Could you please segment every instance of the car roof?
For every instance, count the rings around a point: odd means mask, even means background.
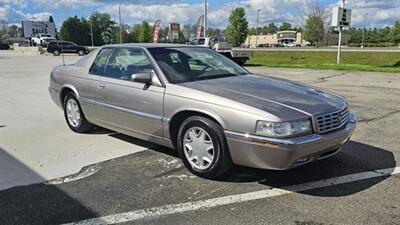
[[[200,46],[187,45],[183,44],[175,44],[157,43],[126,43],[124,44],[113,44],[102,46],[105,47],[132,47],[151,48],[163,48],[180,47],[188,47],[195,48]]]

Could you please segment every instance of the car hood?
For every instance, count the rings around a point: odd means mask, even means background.
[[[283,119],[289,119],[290,115],[289,111],[296,111],[306,115],[311,114],[315,115],[323,113],[335,111],[345,107],[347,103],[345,99],[341,97],[328,92],[316,89],[308,86],[282,79],[274,78],[266,76],[248,75],[244,76],[235,76],[223,78],[183,83],[179,85],[216,95],[222,97],[242,103],[262,110],[273,114]]]

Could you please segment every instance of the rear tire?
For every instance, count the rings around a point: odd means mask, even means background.
[[[72,131],[79,133],[84,133],[92,129],[93,125],[88,122],[85,117],[82,110],[77,98],[73,92],[70,92],[66,94],[66,95],[63,106],[65,119],[67,124]]]
[[[54,56],[59,56],[60,55],[60,51],[58,50],[54,50],[53,53]]]
[[[177,146],[180,157],[187,168],[195,175],[209,179],[215,178],[227,172],[233,165],[229,149],[223,129],[219,124],[212,120],[201,116],[191,116],[182,123],[179,129],[177,139]]]

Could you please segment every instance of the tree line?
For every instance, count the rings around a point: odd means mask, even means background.
[[[350,46],[357,47],[361,46],[362,42],[363,32],[364,34],[364,47],[385,47],[400,44],[400,21],[396,21],[392,28],[387,26],[380,28],[370,28],[366,29],[360,28],[351,28],[348,30],[343,31],[351,36]]]
[[[124,24],[121,27],[113,20],[109,14],[105,13],[94,12],[90,17],[86,18],[82,17],[80,18],[76,16],[67,18],[62,24],[59,35],[61,39],[74,42],[81,45],[91,45],[91,35],[93,31],[93,44],[96,46],[113,43],[120,43],[122,35],[122,43],[148,43],[152,42],[153,34],[153,28],[146,20],[141,23],[132,25]],[[194,36],[197,29],[196,25],[186,24],[181,27],[181,31],[179,31],[178,38],[173,40],[168,40],[168,27],[161,27],[159,34],[159,42],[164,43],[184,43]],[[219,29],[209,28],[207,32],[211,35],[221,35],[222,31]]]
[[[93,35],[93,44],[96,46],[113,43],[120,43],[120,31],[122,34],[122,43],[132,43],[137,42],[141,43],[152,42],[153,28],[147,21],[133,25],[123,24],[121,31],[119,25],[106,13],[94,12],[88,18],[73,16],[64,20],[60,29],[57,33],[60,39],[74,42],[78,44],[90,46],[92,43],[92,33]],[[229,17],[229,25],[224,29],[208,28],[207,32],[209,36],[218,35],[225,36],[228,42],[235,46],[239,46],[244,42],[248,35],[263,34],[273,34],[285,30],[290,30],[301,32],[304,40],[309,41],[312,45],[319,46],[325,33],[334,33],[337,31],[332,30],[327,22],[327,11],[319,6],[310,7],[304,27],[295,27],[291,24],[287,22],[277,25],[273,23],[262,25],[257,28],[253,27],[249,27],[245,9],[241,7],[233,9]],[[350,42],[350,46],[359,47],[362,42],[363,32],[364,34],[364,46],[392,46],[400,44],[400,21],[396,21],[392,27],[387,26],[382,28],[371,28],[365,29],[352,27],[343,31],[351,36]],[[165,43],[184,43],[194,37],[198,26],[194,24],[185,24],[181,26],[177,40],[168,40],[168,27],[162,27],[159,33],[160,37],[158,42]],[[0,40],[2,41],[23,36],[22,29],[14,25],[7,27],[3,24],[0,30]],[[54,22],[53,18],[50,16],[49,21]]]

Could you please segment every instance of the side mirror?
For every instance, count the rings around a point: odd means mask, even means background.
[[[132,74],[131,77],[131,81],[137,82],[140,83],[144,83],[146,84],[151,83],[153,71],[149,71],[151,72],[147,72]]]

